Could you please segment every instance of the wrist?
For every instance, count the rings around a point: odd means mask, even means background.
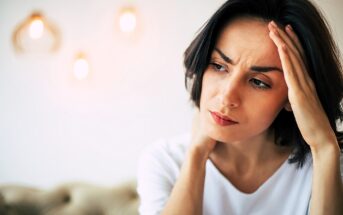
[[[337,142],[337,141],[333,142],[330,142],[324,143],[315,147],[310,147],[311,149],[311,153],[313,157],[314,161],[316,159],[326,159],[328,158],[339,159],[341,151],[340,152],[340,148]]]
[[[188,153],[188,157],[195,161],[195,162],[200,163],[205,163],[209,157],[209,155],[211,151],[209,150],[205,147],[201,145],[193,145],[189,148]]]

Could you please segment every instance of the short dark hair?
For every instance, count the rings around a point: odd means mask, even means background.
[[[342,122],[343,116],[342,104],[343,88],[342,66],[340,62],[339,50],[333,40],[327,22],[319,10],[309,0],[227,0],[205,24],[186,50],[184,54],[184,64],[186,69],[185,76],[185,83],[186,87],[190,92],[191,99],[199,109],[203,75],[208,65],[217,39],[225,26],[235,18],[244,17],[255,17],[267,22],[273,20],[281,26],[285,26],[289,23],[297,35],[304,50],[306,60],[309,74],[314,82],[320,100],[331,126],[335,133],[341,149],[342,149],[342,133],[338,129],[338,125],[337,121]],[[310,151],[308,144],[303,139],[295,120],[293,113],[282,110],[271,125],[275,132],[275,144],[294,147],[294,154],[289,160],[290,163],[297,163],[298,167],[302,167],[307,155]]]

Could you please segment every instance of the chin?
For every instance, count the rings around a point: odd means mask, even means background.
[[[217,141],[227,143],[227,142],[231,142],[238,141],[244,139],[243,137],[236,132],[233,132],[223,131],[224,129],[223,130],[214,128],[208,128],[207,131],[207,135],[211,138]]]

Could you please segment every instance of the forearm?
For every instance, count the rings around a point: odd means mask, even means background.
[[[202,215],[202,205],[204,188],[205,176],[205,170],[206,162],[208,155],[197,148],[194,148],[189,151],[186,159],[182,167],[180,175],[173,189],[169,199],[162,213],[164,215]]]
[[[340,172],[340,152],[338,144],[327,144],[326,147],[319,150],[312,150],[313,162],[313,173],[312,192],[310,210],[310,215],[339,215],[343,214],[343,187]]]

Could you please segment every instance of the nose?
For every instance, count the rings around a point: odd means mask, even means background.
[[[232,75],[226,79],[222,79],[220,94],[219,99],[220,97],[220,102],[223,107],[230,108],[230,109],[239,107],[241,103],[241,94],[242,89],[239,77]]]

